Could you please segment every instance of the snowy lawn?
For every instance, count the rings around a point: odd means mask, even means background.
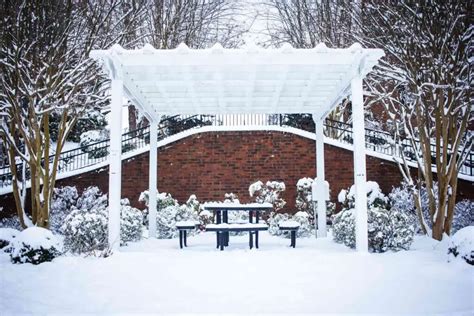
[[[297,249],[288,248],[289,240],[262,234],[259,250],[248,250],[248,236],[231,237],[229,248],[222,252],[215,249],[215,234],[205,233],[188,239],[188,248],[179,250],[178,240],[147,240],[121,248],[121,252],[105,259],[73,257],[64,257],[36,266],[30,264],[12,265],[5,254],[0,255],[0,314],[7,315],[18,313],[126,313],[287,313],[389,313],[470,315],[474,314],[474,267],[459,261],[447,263],[446,246],[421,237],[416,238],[411,251],[379,254],[360,254],[328,239],[297,239]]]

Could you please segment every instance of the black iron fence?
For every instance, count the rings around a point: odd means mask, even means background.
[[[286,124],[282,115],[260,115],[205,115],[173,116],[163,119],[160,123],[158,129],[158,140],[160,140],[183,131],[204,126],[281,126]],[[102,141],[78,148],[62,152],[59,159],[58,173],[71,172],[89,167],[107,160],[111,141],[107,140]],[[396,154],[392,136],[388,133],[367,128],[365,132],[366,148],[376,152],[395,157]],[[134,151],[144,147],[149,143],[150,133],[148,125],[128,132],[122,135],[122,153]],[[344,143],[353,144],[353,134],[352,125],[342,122],[326,119],[324,132],[326,136]],[[8,165],[0,167],[0,188],[10,186],[12,181],[12,174]],[[467,159],[459,171],[463,175],[474,176],[474,153],[469,153]],[[415,161],[415,152],[410,141],[406,140],[401,142],[404,154],[410,161]],[[17,168],[19,177],[24,177],[28,180],[30,176],[27,167],[23,176],[23,163],[18,163]],[[434,164],[436,154],[435,147],[432,144],[432,160]],[[54,154],[49,159],[52,164],[54,158]]]

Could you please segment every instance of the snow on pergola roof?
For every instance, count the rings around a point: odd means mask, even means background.
[[[254,46],[243,49],[224,49],[219,43],[208,49],[190,49],[184,43],[174,49],[155,49],[150,44],[135,50],[126,50],[117,44],[107,50],[93,50],[90,57],[102,61],[104,67],[112,78],[122,80],[125,92],[129,99],[141,108],[150,120],[157,120],[160,115],[185,114],[221,114],[264,113],[268,114],[285,113],[313,113],[320,117],[327,115],[349,91],[351,80],[356,76],[364,77],[385,53],[379,49],[364,49],[357,43],[345,49],[332,49],[320,44],[312,49],[296,49],[287,44],[278,49],[264,49]]]

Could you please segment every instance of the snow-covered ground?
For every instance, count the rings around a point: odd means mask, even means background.
[[[446,244],[440,244],[424,237],[417,237],[411,251],[391,252],[380,254],[361,254],[335,243],[330,239],[297,239],[297,249],[288,248],[289,240],[262,234],[259,250],[248,250],[248,236],[231,237],[229,248],[222,252],[215,249],[215,234],[206,233],[188,238],[188,248],[179,250],[177,240],[147,240],[121,248],[120,252],[104,259],[66,256],[38,266],[28,264],[14,265],[9,263],[7,254],[0,255],[0,314],[7,315],[21,313],[43,314],[92,313],[96,314],[113,313],[246,313],[331,313],[418,314],[474,315],[474,267],[460,261],[447,263]]]

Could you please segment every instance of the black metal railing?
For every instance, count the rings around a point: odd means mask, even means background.
[[[246,115],[239,115],[203,115],[173,116],[163,119],[160,123],[158,129],[158,141],[183,131],[204,126],[238,126],[242,125],[259,126],[279,126],[286,125],[282,115],[268,115],[264,114]],[[62,152],[59,159],[58,173],[71,172],[85,168],[107,160],[110,143],[109,139],[78,148]],[[365,132],[366,148],[376,152],[391,156],[396,155],[393,139],[389,133],[366,128]],[[130,152],[145,147],[149,142],[150,135],[149,126],[145,126],[122,134],[122,153]],[[326,136],[341,142],[351,144],[353,143],[353,135],[352,124],[326,119],[324,132]],[[474,153],[469,153],[467,159],[459,171],[463,175],[474,176]],[[0,187],[11,186],[12,174],[8,165],[0,167]],[[410,161],[415,161],[415,152],[409,140],[402,140],[402,146],[404,154]],[[19,162],[17,166],[18,174],[21,178],[23,164]],[[434,163],[436,153],[434,144],[432,147],[432,160]],[[25,177],[29,180],[29,172],[28,167],[25,171]],[[52,164],[54,158],[54,154],[49,159]],[[307,129],[309,127],[300,127]]]

